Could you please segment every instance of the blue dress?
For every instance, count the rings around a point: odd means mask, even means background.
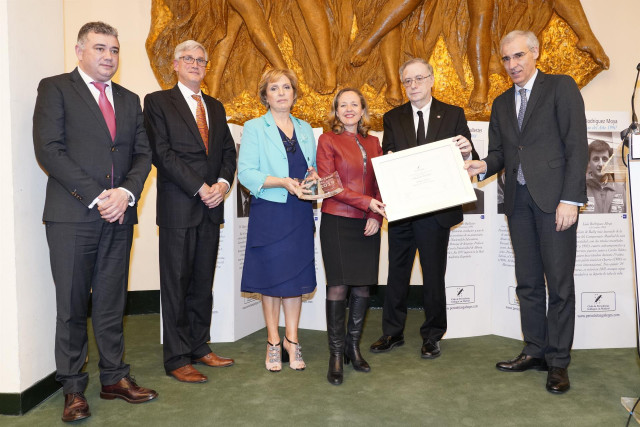
[[[241,292],[254,292],[273,297],[292,297],[313,292],[316,287],[316,280],[314,256],[314,236],[315,226],[311,202],[298,199],[298,197],[288,194],[286,203],[273,202],[252,196],[250,209],[247,240],[241,285]],[[290,177],[303,179],[307,171],[307,164],[294,134],[290,140],[279,128],[287,153]]]

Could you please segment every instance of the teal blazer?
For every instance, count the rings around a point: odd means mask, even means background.
[[[289,176],[287,154],[274,119],[269,110],[264,116],[245,122],[242,136],[238,164],[238,181],[249,190],[253,196],[275,202],[286,203],[288,191],[284,188],[262,188],[267,176],[282,178]],[[308,166],[316,167],[316,143],[311,126],[306,122],[297,118],[290,116],[293,123],[298,143],[307,162]]]

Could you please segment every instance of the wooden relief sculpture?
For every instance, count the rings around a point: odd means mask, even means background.
[[[488,119],[492,100],[511,84],[500,62],[499,39],[513,29],[529,29],[538,35],[541,45],[540,67],[544,72],[570,74],[581,88],[609,65],[609,59],[592,32],[579,0],[152,0],[152,23],[146,46],[154,73],[162,88],[174,86],[176,79],[172,64],[174,46],[187,39],[197,40],[207,47],[211,59],[203,90],[224,102],[232,122],[240,123],[264,113],[256,94],[257,81],[266,67],[285,67],[295,70],[301,81],[302,95],[293,112],[316,126],[323,126],[332,95],[338,86],[360,87],[369,100],[375,128],[381,129],[381,114],[405,101],[397,69],[409,57],[420,56],[430,61],[436,73],[434,95],[444,101],[464,107],[469,119]]]

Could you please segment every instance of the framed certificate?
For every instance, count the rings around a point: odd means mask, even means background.
[[[459,150],[452,138],[450,138],[374,158],[372,161],[381,195],[384,203],[388,221],[394,221],[451,207],[474,201],[476,197],[467,171],[463,169],[464,162]]]

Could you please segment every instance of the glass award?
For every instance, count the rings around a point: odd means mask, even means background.
[[[299,198],[305,200],[318,200],[331,197],[343,191],[343,187],[338,172],[336,171],[325,177],[318,179],[314,179],[306,178],[301,181],[303,189],[310,191],[302,194]]]

